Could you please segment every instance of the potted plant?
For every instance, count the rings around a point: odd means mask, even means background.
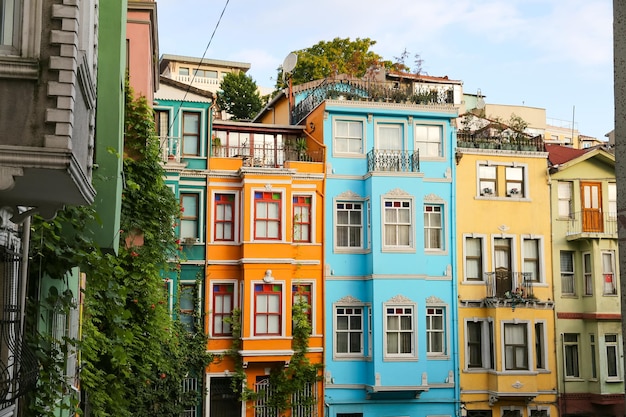
[[[518,188],[511,188],[509,191],[509,196],[511,196],[518,195],[520,191],[519,190]]]
[[[486,187],[482,189],[482,195],[493,195],[493,189],[489,187]]]

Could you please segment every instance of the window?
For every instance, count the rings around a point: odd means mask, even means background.
[[[483,281],[483,238],[479,237],[465,237],[465,280],[472,281]]]
[[[466,321],[466,342],[467,346],[466,355],[466,364],[467,368],[473,368],[494,369],[494,358],[493,323],[487,320]]]
[[[597,377],[596,351],[595,334],[590,334],[589,337],[590,342],[591,364],[591,375],[592,379],[596,379]]]
[[[608,211],[607,216],[612,219],[617,219],[617,192],[616,183],[608,183]]]
[[[185,155],[200,156],[200,113],[192,112],[183,112],[183,154]]]
[[[179,299],[180,321],[188,332],[195,332],[195,307],[197,291],[195,284],[181,284],[180,287]]]
[[[521,417],[524,415],[523,414],[522,410],[518,409],[513,409],[511,406],[511,409],[506,409],[502,408],[501,411],[501,417]]]
[[[577,378],[580,376],[579,365],[579,335],[572,333],[563,333],[564,356],[564,360],[565,376],[571,378]]]
[[[343,153],[362,154],[363,150],[363,123],[359,121],[336,120],[335,125],[334,150],[337,153]]]
[[[535,410],[530,410],[530,412],[529,417],[549,417],[549,411],[546,409],[533,409]]]
[[[293,196],[293,229],[294,227],[293,236],[293,242],[311,242],[311,196]]]
[[[254,284],[255,300],[254,312],[255,322],[254,332],[255,336],[281,335],[282,317],[281,303],[282,295],[282,286],[279,284]]]
[[[415,125],[415,146],[419,151],[419,157],[439,157],[443,155],[442,148],[443,150],[442,141],[442,126],[420,125]]]
[[[443,239],[442,216],[442,207],[438,205],[424,205],[424,245],[426,250],[443,249]]]
[[[304,303],[304,313],[306,314],[309,325],[312,326],[312,316],[311,312],[312,308],[312,285],[303,283],[292,284],[292,305],[296,306],[295,305],[299,303]]]
[[[199,205],[199,195],[192,193],[181,193],[180,198],[182,212],[180,224],[180,234],[182,239],[193,238],[197,239],[199,236],[198,228],[199,224],[198,219]]]
[[[391,151],[402,151],[403,147],[402,126],[398,124],[380,124],[378,127],[377,148],[378,150]]]
[[[364,311],[364,307],[345,307],[341,306],[335,308],[335,347],[337,356],[352,356],[356,355],[361,356],[364,354],[363,343],[363,333]]]
[[[610,379],[615,379],[619,377],[618,366],[618,362],[619,358],[618,353],[618,341],[617,334],[605,334],[605,343],[607,359],[607,377]]]
[[[562,295],[576,295],[575,279],[574,268],[574,252],[570,251],[560,251],[560,259],[561,281],[561,291]]]
[[[355,202],[338,202],[336,205],[336,241],[335,243],[338,248],[349,248],[351,249],[363,247],[363,204]]]
[[[573,187],[571,182],[558,182],[558,214],[560,218],[570,218],[572,215],[572,193]]]
[[[524,281],[541,282],[540,250],[540,239],[535,239],[523,238],[523,263]]]
[[[214,226],[215,230],[214,237],[216,241],[234,241],[234,224],[235,202],[235,194],[215,194],[215,224]]]
[[[390,305],[386,305],[385,310],[386,356],[415,356],[414,342],[415,338],[414,333],[414,310],[413,306]]]
[[[255,229],[254,233],[255,239],[281,239],[281,193],[275,192],[262,192],[258,191],[254,193],[255,203]]]
[[[524,197],[524,169],[521,167],[505,167],[506,189],[507,196]]]
[[[161,138],[165,138],[169,136],[169,112],[164,110],[155,110],[155,126],[157,131],[157,135]]]
[[[593,278],[592,274],[591,255],[590,253],[583,253],[583,270],[585,289],[585,295],[593,295]]]
[[[535,363],[536,369],[547,369],[546,356],[546,351],[545,324],[542,322],[536,322],[535,325],[535,352],[536,354],[535,359]]]
[[[489,196],[493,196],[497,195],[497,191],[496,187],[497,183],[497,174],[496,167],[492,166],[480,165],[478,171],[479,185],[479,189],[480,195]]]
[[[188,76],[190,74],[189,69],[188,67],[180,67],[178,71],[180,76]]]
[[[407,248],[413,246],[412,237],[412,213],[410,200],[395,200],[384,200],[384,218],[383,222],[384,226],[384,246],[388,248],[394,248],[403,247]]]
[[[616,279],[615,275],[614,252],[612,251],[602,251],[602,260],[604,291],[604,295],[616,295],[617,293]]]
[[[504,323],[504,348],[505,370],[529,370],[528,357],[528,344],[527,325],[523,323],[519,324],[513,323]]]
[[[466,410],[466,417],[492,417],[492,410]]]
[[[426,312],[426,326],[427,348],[427,355],[442,355],[446,354],[445,315],[445,308],[441,307],[427,307]]]
[[[21,0],[3,0],[0,4],[0,52],[15,53],[17,52],[20,28],[20,18]]]
[[[213,321],[213,336],[228,336],[232,334],[231,324],[229,321],[232,316],[232,312],[234,307],[234,284],[223,283],[213,284],[213,303],[212,307]]]

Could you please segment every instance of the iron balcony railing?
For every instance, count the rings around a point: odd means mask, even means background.
[[[297,124],[322,102],[327,99],[337,99],[361,101],[370,101],[392,103],[400,103],[426,105],[454,105],[454,86],[446,84],[427,86],[418,83],[408,84],[403,84],[396,81],[376,81],[358,78],[349,78],[345,79],[326,79],[307,90],[298,91],[299,96],[305,97],[297,103],[292,112],[292,123]]]
[[[413,152],[393,150],[382,150],[372,149],[367,154],[367,158],[368,172],[419,172],[420,168],[419,163],[419,151],[417,150]]]
[[[579,235],[587,237],[595,235],[606,237],[617,237],[617,213],[613,212],[607,212],[588,210],[588,211],[573,212],[568,220],[567,235],[569,238]]]
[[[462,131],[457,131],[457,148],[464,148],[493,149],[521,151],[544,151],[544,146],[543,136],[539,135],[534,137],[519,135],[484,136]]]
[[[498,271],[484,273],[487,292],[487,298],[497,298],[506,299],[506,298],[523,300],[534,299],[533,286],[534,281],[532,279],[532,273],[524,272]]]
[[[248,145],[244,146],[212,146],[212,156],[230,158],[243,158],[243,166],[254,167],[283,167],[286,161],[323,162],[323,150],[312,151],[308,150],[298,150],[288,145],[261,144],[252,146]]]

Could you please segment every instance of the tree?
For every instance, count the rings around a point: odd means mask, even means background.
[[[217,94],[216,103],[219,109],[231,114],[233,120],[240,120],[251,119],[263,108],[263,102],[260,96],[256,82],[253,79],[242,72],[233,72],[225,75],[220,85],[221,92]]]

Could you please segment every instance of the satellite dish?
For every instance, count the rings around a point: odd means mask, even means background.
[[[283,73],[283,82],[287,74],[291,74],[297,63],[297,54],[296,54],[292,52],[285,58],[282,65]]]

